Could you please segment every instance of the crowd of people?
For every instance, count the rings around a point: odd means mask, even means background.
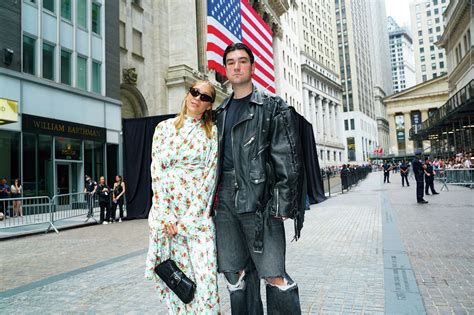
[[[5,177],[0,180],[0,217],[2,220],[6,216],[23,217],[23,208],[21,200],[13,200],[12,205],[13,203],[12,211],[13,209],[13,214],[9,214],[8,204],[6,200],[8,198],[20,198],[23,192],[23,188],[21,184],[21,180],[18,178],[13,181],[11,185],[8,185],[7,177],[6,179]]]
[[[85,185],[84,192],[88,194],[86,199],[89,209],[88,218],[93,217],[94,203],[96,196],[98,200],[100,209],[100,224],[106,224],[118,222],[121,223],[124,216],[124,201],[126,189],[125,183],[120,175],[116,175],[114,184],[111,189],[107,184],[104,176],[101,176],[98,183],[92,180],[91,176],[85,175]],[[117,221],[116,217],[116,211],[118,206],[119,208],[119,216]]]

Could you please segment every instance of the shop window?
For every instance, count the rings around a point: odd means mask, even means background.
[[[20,178],[20,153],[19,149],[20,145],[20,133],[0,130],[0,152],[1,156],[0,171],[0,178],[6,178],[9,185],[13,183],[15,178]]]

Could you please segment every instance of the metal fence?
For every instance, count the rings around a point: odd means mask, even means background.
[[[0,199],[0,209],[2,221],[0,221],[0,230],[3,229],[17,227],[24,227],[32,225],[44,224],[48,224],[45,231],[48,232],[52,229],[58,234],[58,230],[55,224],[59,221],[79,217],[84,217],[86,222],[90,220],[98,222],[94,217],[94,213],[99,206],[96,196],[88,193],[72,193],[68,194],[56,195],[51,198],[47,196],[14,198]]]
[[[356,185],[362,180],[366,178],[368,174],[372,171],[372,167],[359,167],[355,168],[347,168],[337,172],[321,172],[323,178],[324,190],[328,193],[329,197],[333,194],[338,193],[342,193],[346,192]]]
[[[466,186],[464,187],[474,188],[474,169],[473,168],[469,169],[446,169],[436,170],[435,178],[443,183],[441,190],[445,189],[449,191],[447,184],[457,185]]]

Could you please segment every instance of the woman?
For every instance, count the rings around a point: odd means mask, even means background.
[[[194,84],[186,95],[180,112],[177,117],[161,122],[157,125],[153,139],[151,171],[153,195],[153,204],[149,214],[150,242],[146,265],[146,277],[155,281],[161,300],[166,300],[170,314],[219,314],[219,300],[217,288],[217,273],[214,224],[210,216],[213,194],[216,178],[217,150],[217,128],[213,125],[211,111],[216,92],[213,86],[208,81],[199,81]],[[196,291],[193,300],[188,304],[183,303],[154,272],[154,266],[170,258],[175,261],[178,267],[192,280],[196,283]]]
[[[109,188],[107,184],[106,185],[105,177],[101,176],[99,180],[99,184],[96,191],[97,192],[99,196],[100,216],[100,224],[108,224],[107,220],[108,221],[110,221],[110,199],[111,193]]]
[[[18,178],[14,180],[14,185],[11,186],[11,198],[21,198],[22,190],[21,182],[19,178]],[[22,208],[22,201],[20,200],[14,200],[13,203],[13,215],[14,217],[18,216],[23,217]]]
[[[117,222],[122,222],[123,215],[124,195],[126,190],[125,185],[125,184],[122,179],[122,176],[118,175],[116,175],[113,189],[113,193],[111,219],[113,221],[115,221],[115,217],[116,213],[117,205],[119,206],[119,221]]]

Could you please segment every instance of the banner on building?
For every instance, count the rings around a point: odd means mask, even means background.
[[[9,123],[13,123],[18,121],[18,102],[12,100],[0,98],[0,125]]]
[[[227,75],[223,64],[223,56],[225,48],[230,44],[241,42],[250,47],[255,57],[255,71],[253,77],[254,84],[272,93],[276,93],[275,84],[275,79],[273,57],[272,31],[246,0],[208,0],[207,23],[207,53],[208,67],[223,75]]]

